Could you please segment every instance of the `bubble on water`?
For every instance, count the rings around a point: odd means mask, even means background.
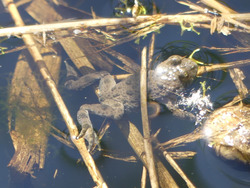
[[[82,31],[79,29],[74,29],[73,32],[74,35],[77,35],[81,33]]]
[[[190,96],[184,96],[186,95],[182,94],[181,98],[178,102],[178,106],[179,106],[182,108],[184,108],[184,110],[189,111],[195,115],[196,116],[196,120],[195,125],[197,125],[204,121],[204,120],[209,112],[212,110],[213,110],[213,105],[211,101],[210,100],[210,95],[207,95],[203,96],[203,92],[201,87],[200,89],[199,89],[195,91],[190,91],[192,92],[188,95]]]

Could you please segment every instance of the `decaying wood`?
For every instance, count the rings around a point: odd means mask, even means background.
[[[92,65],[87,57],[89,56],[89,53],[87,54],[81,49],[73,38],[65,37],[59,37],[61,36],[65,36],[69,35],[69,31],[63,30],[65,31],[57,31],[56,36],[60,39],[58,39],[60,43],[66,52],[77,68],[83,72],[83,73],[87,73],[86,72],[85,70],[89,71],[89,69],[94,69],[93,65]],[[50,12],[50,19],[46,22],[51,22],[55,20],[61,20],[64,18],[54,10],[46,1],[34,0],[30,5],[30,6],[26,8],[26,11],[36,20],[41,23],[43,23],[45,19],[46,21],[47,15],[45,14],[41,14],[42,10],[46,10]],[[107,63],[103,61],[99,54],[98,54],[92,50],[90,54],[95,56],[96,57],[96,61],[101,61],[103,62],[97,65],[99,65],[104,66],[99,68],[104,68],[105,66],[106,70],[111,70],[111,66]],[[89,42],[85,39],[81,39],[81,43],[83,43],[85,47],[85,49],[88,48],[92,49],[89,44]]]
[[[39,170],[44,167],[48,137],[51,129],[52,116],[49,109],[50,107],[50,101],[48,101],[47,96],[41,88],[43,85],[35,76],[32,71],[28,62],[32,61],[32,58],[27,59],[28,55],[28,51],[23,51],[19,57],[12,80],[9,96],[9,106],[10,106],[8,114],[10,135],[12,139],[15,150],[15,153],[10,162],[9,166],[13,167],[21,173],[33,174],[34,167],[38,166]],[[50,49],[39,47],[48,68],[55,82],[58,82],[61,60],[60,56],[55,55]]]
[[[32,175],[34,167],[38,166],[40,169],[44,167],[48,137],[51,125],[52,119],[49,109],[50,103],[42,89],[40,88],[41,84],[35,77],[30,67],[26,58],[28,54],[26,50],[19,57],[12,80],[9,96],[9,125],[10,135],[12,139],[15,150],[15,153],[8,166],[14,167],[18,171],[22,173],[28,173]],[[45,55],[44,58],[46,61],[48,68],[51,72],[55,81],[58,82],[60,64],[61,60],[59,56],[52,55],[48,49],[42,49]]]
[[[81,139],[76,140],[76,136],[78,135],[78,130],[71,117],[56,87],[56,85],[50,73],[45,64],[44,60],[35,44],[35,43],[31,35],[27,34],[23,34],[22,37],[25,43],[28,47],[28,49],[37,66],[51,93],[55,102],[57,105],[62,115],[69,130],[71,138],[73,142],[76,146],[80,153],[95,183],[100,187],[107,187],[107,186],[102,177],[97,167],[96,166],[94,161],[88,151],[83,138]],[[24,26],[24,23],[15,5],[12,0],[6,0],[5,3],[14,21],[17,26]]]

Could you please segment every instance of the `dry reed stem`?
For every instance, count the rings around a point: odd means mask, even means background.
[[[119,120],[121,121],[117,122],[118,125],[124,135],[127,139],[130,145],[133,149],[136,154],[140,159],[146,167],[148,167],[147,160],[145,155],[145,151],[143,137],[140,132],[134,124],[130,122]],[[178,187],[176,183],[164,165],[159,159],[156,155],[155,159],[157,168],[156,169],[158,173],[160,186],[165,188],[169,187],[173,188],[177,188]]]
[[[227,23],[229,23],[235,26],[240,27],[241,27],[248,30],[249,33],[250,26],[240,21],[246,21],[250,19],[250,14],[248,13],[241,16],[241,14],[238,14],[236,15],[237,12],[229,8],[214,0],[202,0],[201,2],[208,6],[208,7],[212,7],[214,10],[218,10],[220,16],[216,17],[213,17],[213,19],[211,19],[211,25],[209,26],[211,35],[216,29],[217,28],[218,33],[222,32],[225,35],[229,35],[230,33],[230,29],[225,26],[224,22]],[[179,1],[179,3],[184,5],[189,6],[189,8],[202,13],[203,13],[207,12],[205,11],[206,9],[196,4],[189,2],[191,1],[186,0],[186,1],[187,2]],[[197,24],[194,25],[197,27]],[[231,27],[231,31],[233,31],[232,29]]]
[[[166,150],[166,146],[164,149],[164,146],[169,145],[169,147],[168,148],[177,146],[177,145],[190,142],[193,142],[197,140],[202,138],[200,128],[196,128],[193,132],[173,139],[165,143],[161,143],[160,145],[156,139],[155,141],[158,146],[159,146],[159,150],[163,153],[163,155],[165,158],[176,171],[183,179],[186,183],[188,187],[193,188],[195,187],[182,170],[179,166],[171,156]]]
[[[147,173],[147,169],[144,165],[142,169],[141,183],[141,188],[146,188],[146,183]]]
[[[155,44],[155,33],[152,33],[152,34],[149,46],[149,51],[148,55],[149,53],[148,58],[148,69],[152,68],[151,67],[151,65],[153,61],[154,52]]]
[[[154,156],[152,147],[151,143],[150,128],[148,120],[147,103],[147,62],[146,53],[147,49],[145,46],[142,51],[141,60],[141,70],[140,87],[141,107],[142,123],[143,127],[144,143],[146,158],[148,165],[148,169],[151,185],[152,188],[157,188],[159,187],[158,178],[155,167]]]
[[[93,159],[89,153],[86,147],[85,143],[83,139],[76,140],[75,138],[78,134],[78,130],[71,117],[62,98],[59,93],[56,87],[56,85],[52,78],[50,73],[47,68],[43,59],[38,49],[35,45],[35,43],[31,35],[29,34],[23,34],[22,37],[24,41],[24,42],[28,47],[28,49],[34,61],[38,67],[40,72],[48,87],[60,111],[69,130],[73,143],[75,144],[79,151],[95,183],[100,187],[107,187],[107,186],[102,177],[98,169],[97,168]],[[5,2],[10,13],[16,25],[20,27],[25,25],[15,5],[12,0],[5,0]]]
[[[121,74],[119,75],[112,75],[114,79],[120,80],[125,79],[133,74]]]
[[[233,68],[228,70],[232,79],[237,89],[242,100],[248,96],[249,92],[243,81],[245,78],[245,76],[243,72],[238,68]],[[230,22],[235,24],[236,25],[242,26],[243,23],[236,21],[235,20],[230,18],[226,18],[223,14],[233,14],[237,13],[237,12],[222,4],[214,0],[204,0],[200,1],[202,2],[208,6],[209,6],[215,9],[215,10],[219,10],[222,14],[222,16]],[[244,26],[243,27],[244,29]]]
[[[164,147],[164,149],[166,149],[176,147],[184,144],[187,143],[193,142],[202,138],[201,128],[199,127],[197,128],[192,132],[188,134],[180,136],[181,137],[174,138],[166,142],[158,144],[159,143],[155,143],[161,148],[162,147]]]
[[[195,187],[185,174],[179,166],[175,161],[168,153],[167,151],[163,151],[163,154],[165,158],[176,171],[183,179],[186,183],[189,188],[195,188]]]
[[[210,7],[223,13],[227,13],[228,14],[232,13],[236,13],[235,11],[224,5],[215,0],[201,0],[202,3]]]
[[[202,23],[210,23],[212,19],[209,15],[204,14],[184,15],[169,15],[160,14],[154,15],[139,16],[135,18],[107,18],[82,20],[78,20],[65,22],[61,22],[46,24],[17,27],[6,28],[0,29],[0,36],[6,36],[26,34],[34,34],[38,33],[59,30],[72,28],[70,29],[80,28],[97,27],[117,25],[136,24],[144,23],[148,22],[152,24],[158,23],[165,24],[178,24],[183,21],[187,23],[191,23],[195,24],[200,27],[202,27]],[[243,26],[246,33],[249,33],[250,27],[244,24]],[[227,14],[228,17],[232,18],[235,14]],[[235,30],[235,28],[231,28],[227,27],[228,30]],[[243,19],[246,15],[244,13],[244,16],[240,18]],[[236,17],[240,17],[239,13]],[[245,20],[249,20],[248,16]],[[227,21],[230,23],[230,20]],[[231,23],[234,24],[236,23]]]
[[[235,96],[233,100],[230,102],[224,105],[223,107],[227,107],[232,106],[241,101],[242,101],[242,97],[240,95],[236,95],[238,96]],[[250,89],[249,88],[248,93],[250,93]]]
[[[210,72],[215,71],[228,69],[233,68],[245,66],[250,65],[250,59],[245,59],[247,60],[242,60],[236,61],[225,63],[210,65],[204,66],[200,66],[198,67],[197,76],[201,76],[203,74],[207,72]]]

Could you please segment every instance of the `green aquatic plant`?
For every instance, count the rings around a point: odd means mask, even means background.
[[[193,58],[193,56],[196,52],[200,51],[200,48],[198,48],[194,50],[189,57],[190,59],[194,61],[199,65],[204,65],[205,63],[201,61],[199,61]]]
[[[206,81],[202,81],[204,82],[200,82],[202,91],[203,91],[203,97],[206,97],[206,93],[208,89],[209,90],[212,88],[210,86],[206,87]]]
[[[183,20],[181,21],[179,21],[179,23],[181,27],[181,37],[183,35],[184,31],[192,31],[196,33],[198,35],[200,35],[200,31],[199,33],[198,31],[194,29],[193,24],[194,23],[190,23],[190,26],[188,27],[183,24]]]
[[[5,53],[5,51],[3,51],[8,49],[5,47],[0,47],[0,52],[3,56]]]
[[[126,16],[131,15],[134,17],[141,15],[143,15],[147,14],[147,12],[146,8],[142,3],[137,0],[132,0],[134,1],[128,0],[120,0],[119,4],[118,6],[114,8],[115,16],[118,17],[122,17]]]

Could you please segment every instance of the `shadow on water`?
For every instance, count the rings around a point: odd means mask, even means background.
[[[30,174],[21,173],[12,168],[9,168],[9,171],[10,175],[9,173],[10,178],[9,183],[9,188],[34,188],[34,187],[31,182],[31,180],[32,178]],[[14,180],[11,179],[13,178]]]

